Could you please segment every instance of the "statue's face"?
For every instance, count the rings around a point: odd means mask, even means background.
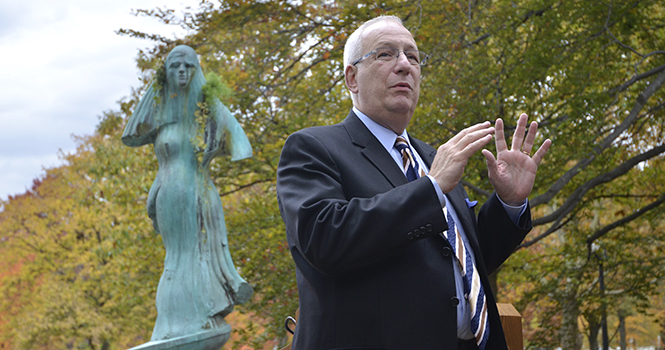
[[[167,67],[167,78],[170,84],[174,86],[185,87],[189,84],[195,72],[195,64],[187,55],[183,54],[179,54],[172,57],[168,60]]]

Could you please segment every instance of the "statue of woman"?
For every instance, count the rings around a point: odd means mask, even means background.
[[[160,168],[149,192],[147,208],[155,229],[162,237],[166,250],[164,271],[159,282],[156,298],[157,318],[151,340],[156,341],[227,327],[224,317],[232,311],[234,304],[242,304],[252,296],[254,290],[236,271],[230,255],[221,199],[209,175],[210,162],[217,155],[228,154],[234,161],[252,156],[251,146],[242,128],[227,108],[216,98],[205,98],[201,88],[206,84],[196,53],[191,47],[182,45],[174,48],[165,60],[165,76],[160,74],[139,102],[124,131],[122,140],[125,145],[135,147],[153,143]]]

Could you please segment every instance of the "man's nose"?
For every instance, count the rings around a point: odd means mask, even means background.
[[[406,53],[399,51],[396,58],[395,69],[396,69],[398,73],[406,73],[410,72],[411,66],[412,66],[408,59],[406,55]]]
[[[179,67],[178,71],[180,72],[178,73],[184,73],[185,71],[185,65],[183,64],[182,63]]]

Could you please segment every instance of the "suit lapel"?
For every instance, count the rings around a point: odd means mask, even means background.
[[[367,128],[357,116],[351,111],[343,123],[353,143],[357,146],[362,148],[361,153],[367,158],[369,162],[379,170],[394,187],[401,185],[406,184],[408,181],[403,172],[395,162],[391,156],[371,132]]]

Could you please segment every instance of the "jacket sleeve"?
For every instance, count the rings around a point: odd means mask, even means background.
[[[477,219],[478,223],[478,237],[483,258],[488,274],[490,274],[497,270],[501,265],[513,252],[532,228],[530,210],[528,207],[517,223],[514,223],[508,214],[495,193],[494,192],[481,208]]]
[[[420,239],[437,235],[447,228],[440,204],[430,181],[426,178],[420,179],[365,198],[357,197],[348,191],[351,183],[355,186],[381,179],[368,179],[364,170],[369,163],[358,164],[362,158],[345,157],[342,151],[333,151],[313,134],[302,131],[290,136],[284,145],[277,173],[277,192],[280,209],[285,225],[290,246],[295,249],[315,268],[323,273],[334,274],[348,272],[381,261]]]

